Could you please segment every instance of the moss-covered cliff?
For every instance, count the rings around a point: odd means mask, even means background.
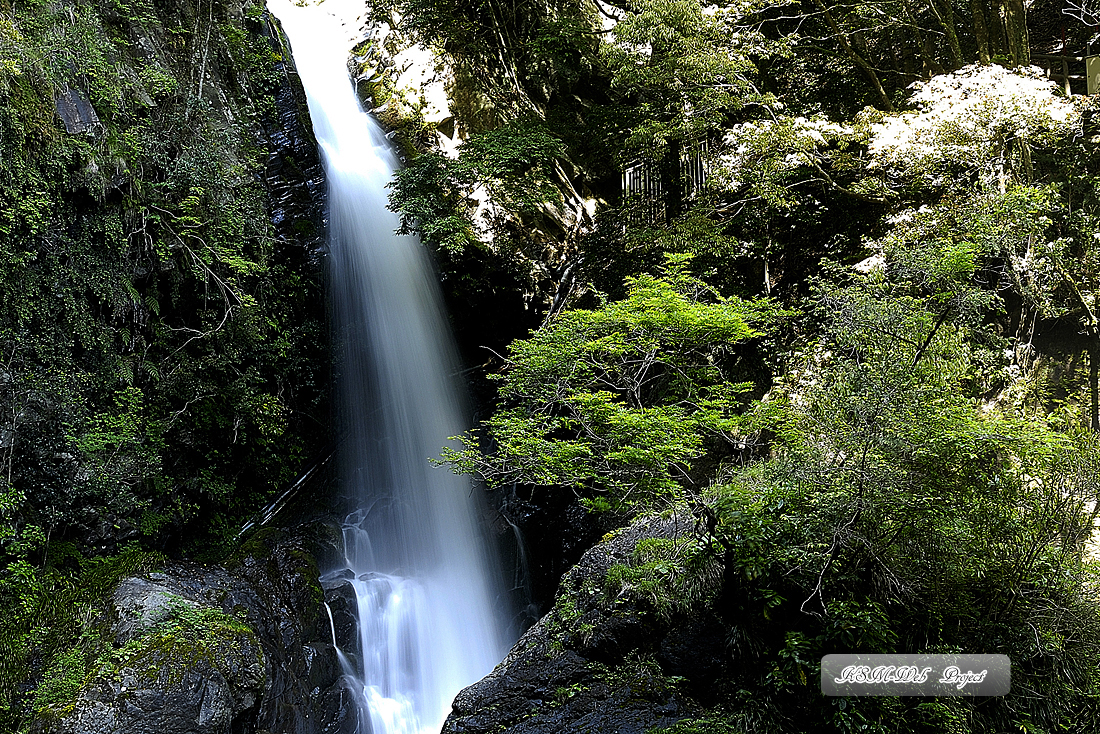
[[[323,174],[285,42],[260,0],[67,0],[63,2],[0,2],[0,416],[0,702],[18,705],[15,683],[45,666],[74,625],[84,593],[100,561],[128,546],[199,555],[229,538],[329,440],[327,425],[328,350],[323,297]]]
[[[4,394],[6,482],[20,490],[19,531],[35,526],[50,537],[70,524],[96,525],[100,516],[131,523],[146,540],[171,526],[177,536],[196,519],[226,529],[291,474],[316,445],[316,425],[323,412],[325,339],[317,267],[318,220],[290,212],[273,225],[275,178],[292,178],[290,194],[314,204],[308,148],[295,151],[276,99],[287,78],[280,44],[261,3],[19,3],[5,13],[4,43],[0,234],[3,256]]]

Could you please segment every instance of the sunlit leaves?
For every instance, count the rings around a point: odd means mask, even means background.
[[[601,46],[601,57],[611,76],[611,86],[634,100],[638,117],[634,122],[629,144],[637,152],[653,153],[664,149],[668,143],[702,138],[732,111],[741,107],[747,99],[760,99],[749,79],[755,70],[748,54],[761,49],[752,46],[753,32],[728,26],[720,15],[705,11],[699,0],[643,0],[629,5],[613,28],[611,41]]]
[[[1021,69],[1010,70],[997,65],[969,65],[955,73],[936,76],[926,83],[918,83],[911,100],[919,110],[886,117],[874,126],[870,148],[875,164],[894,177],[937,187],[953,188],[977,183],[1003,191],[1009,179],[1027,179],[1030,162],[1026,146],[1049,141],[1066,134],[1079,118],[1079,108],[1058,94],[1052,82],[1039,76],[1037,70]]]
[[[662,277],[643,275],[629,280],[627,297],[594,310],[564,311],[528,339],[512,343],[506,369],[499,377],[501,398],[512,407],[497,411],[484,425],[491,443],[482,452],[475,436],[467,435],[463,451],[446,450],[445,459],[457,470],[478,474],[493,486],[515,483],[569,487],[589,497],[602,492],[613,507],[643,507],[680,496],[685,485],[691,486],[692,462],[707,453],[709,441],[720,440],[736,428],[741,397],[752,385],[725,382],[722,364],[736,345],[759,334],[748,322],[760,319],[760,306],[717,297],[707,286],[684,273],[681,259]]]
[[[396,174],[392,185],[391,208],[400,213],[403,233],[416,233],[429,246],[458,256],[466,247],[480,242],[479,229],[489,225],[484,221],[475,222],[475,192],[492,205],[513,212],[531,212],[560,200],[560,193],[553,183],[555,161],[565,153],[561,141],[542,124],[531,122],[517,122],[474,136],[459,147],[457,160],[435,153],[427,153],[417,157]]]
[[[973,399],[968,377],[980,297],[969,315],[962,311],[988,241],[975,225],[972,238],[950,244],[950,229],[938,239],[900,236],[891,246],[896,261],[855,275],[837,269],[815,290],[822,336],[756,413],[773,427],[776,438],[771,458],[734,473],[710,492],[717,517],[714,534],[745,589],[738,641],[769,622],[769,614],[752,601],[757,588],[777,589],[790,600],[795,619],[817,618],[809,633],[776,651],[777,667],[765,682],[780,686],[798,671],[787,663],[796,655],[812,657],[838,647],[870,651],[996,648],[1027,662],[1018,675],[1059,702],[1049,710],[1036,710],[1024,697],[1007,698],[979,719],[988,729],[1025,711],[1048,722],[1095,694],[1098,616],[1090,585],[1096,583],[1081,553],[1094,528],[1099,448],[1094,434],[1053,432],[1042,422],[1003,415]],[[953,315],[941,319],[943,306],[952,306]]]

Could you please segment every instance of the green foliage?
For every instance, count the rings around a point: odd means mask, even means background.
[[[665,703],[676,690],[676,686],[682,679],[665,674],[656,660],[650,656],[639,654],[630,654],[618,665],[613,667],[595,666],[597,679],[613,690],[629,692],[629,699],[654,703]]]
[[[1100,620],[1094,595],[1095,571],[1082,555],[1093,528],[1091,505],[1100,490],[1091,467],[1100,462],[1100,446],[1093,434],[1055,434],[1042,423],[983,411],[971,396],[968,368],[977,311],[992,304],[969,287],[976,269],[972,246],[961,259],[941,241],[924,239],[893,266],[850,277],[842,284],[820,283],[817,293],[823,336],[755,415],[777,435],[772,459],[731,473],[729,484],[715,486],[710,497],[717,516],[713,538],[723,549],[727,569],[737,572],[733,638],[740,653],[769,660],[775,666],[752,685],[774,701],[814,677],[814,663],[827,651],[934,651],[957,649],[1005,652],[1014,660],[1014,690],[1042,690],[1042,703],[1018,693],[981,708],[965,707],[972,731],[998,731],[1024,719],[1052,728],[1095,699],[1100,648],[1092,641]],[[808,700],[812,717],[825,717],[840,729],[883,716],[868,702],[827,713]],[[896,720],[923,720],[951,715],[924,710],[896,713]],[[957,314],[949,320],[936,314],[949,303]]]
[[[633,102],[631,129],[626,145],[632,154],[658,158],[665,153],[670,143],[703,139],[728,116],[747,102],[761,102],[764,98],[757,94],[749,79],[755,70],[750,54],[764,52],[765,37],[736,25],[737,10],[706,13],[698,0],[644,0],[629,4],[612,30],[611,41],[601,46],[601,59],[606,66],[612,88],[624,94]]]
[[[555,161],[565,153],[561,141],[543,125],[535,123],[514,123],[474,136],[459,148],[459,160],[475,174],[477,183],[486,186],[497,202],[519,211],[529,210],[547,201],[552,201],[558,190],[550,183]]]
[[[9,562],[0,580],[0,597],[6,614],[0,622],[0,721],[14,731],[17,723],[28,711],[32,699],[35,707],[54,706],[69,701],[86,682],[92,672],[102,644],[92,624],[93,610],[100,607],[122,578],[156,570],[165,562],[164,556],[131,547],[112,557],[86,557],[69,544],[56,544],[45,568],[32,565],[23,558]],[[37,673],[42,676],[40,684],[27,699],[26,693],[17,693],[18,687]],[[25,548],[25,553],[46,541],[43,536]],[[7,550],[11,554],[17,547],[9,543]]]
[[[19,67],[0,86],[6,100],[0,120],[4,149],[0,164],[0,267],[4,273],[0,304],[0,335],[7,387],[0,396],[7,419],[6,475],[25,502],[10,519],[58,531],[98,514],[171,517],[162,529],[223,514],[231,525],[288,478],[311,444],[288,429],[323,400],[324,386],[307,360],[323,352],[323,322],[311,302],[318,286],[300,273],[304,253],[275,246],[265,193],[255,177],[267,162],[250,129],[272,112],[278,55],[263,32],[261,6],[251,4],[247,19],[216,24],[203,59],[222,76],[238,125],[229,125],[187,68],[189,34],[174,35],[160,29],[192,25],[188,9],[157,9],[146,3],[123,3],[101,15],[94,6],[21,6],[14,12],[20,30]],[[54,114],[53,97],[66,87],[88,98],[101,121],[84,134],[66,134]],[[153,62],[133,39],[160,33],[171,52]]]
[[[999,54],[1020,61],[1019,20],[1006,5],[1003,30],[983,39],[971,6],[813,2],[813,11],[784,3],[708,7],[679,0],[601,5],[617,21],[585,45],[579,21],[554,42],[533,43],[559,9],[546,3],[511,11],[493,3],[424,6],[411,22],[459,62],[458,121],[477,133],[518,119],[545,119],[563,147],[554,154],[576,190],[596,203],[597,214],[554,240],[579,282],[557,290],[572,300],[528,338],[512,343],[500,379],[500,404],[481,430],[444,455],[453,467],[499,485],[518,483],[571,488],[592,508],[636,512],[688,500],[700,535],[678,551],[657,542],[611,569],[595,586],[559,596],[552,617],[561,644],[594,636],[588,605],[643,598],[666,619],[689,588],[704,589],[701,559],[719,559],[725,573],[722,595],[693,597],[725,619],[736,670],[713,688],[722,705],[684,730],[781,731],[802,720],[822,731],[990,731],[1079,728],[1094,710],[1098,680],[1096,574],[1083,552],[1094,525],[1096,438],[1081,432],[1082,376],[1096,357],[1096,142],[1086,117],[1031,72],[966,62]],[[825,651],[1007,651],[1034,698],[1017,695],[998,701],[823,700],[812,691],[816,662]],[[507,250],[507,227],[476,229],[464,201],[476,178],[454,179],[460,164],[426,156],[396,204],[433,242]],[[753,406],[732,357],[758,334],[728,328],[736,311],[745,326],[758,324],[759,306],[718,296],[770,294],[803,312],[764,337],[778,382]],[[692,254],[715,291],[650,273],[668,253]],[[621,197],[615,180],[626,164],[644,161],[663,192]],[[1058,379],[1058,410],[1018,394],[1042,369]],[[706,183],[689,187],[679,157],[706,141]],[[501,215],[554,202],[535,173],[515,171],[538,195],[501,206]],[[556,70],[571,56],[578,74],[538,85],[533,48]],[[916,110],[894,114],[906,95]]]
[[[293,475],[302,460],[326,440],[314,421],[324,413],[326,340],[318,262],[297,242],[276,242],[265,184],[269,153],[262,136],[274,128],[274,92],[284,79],[261,2],[245,2],[243,17],[221,2],[195,7],[135,2],[5,5],[0,23],[0,410],[0,575],[0,616],[4,617],[0,702],[9,717],[18,717],[14,688],[71,643],[73,625],[90,599],[95,558],[118,556],[118,538],[137,538],[153,547],[213,549]],[[81,131],[67,133],[54,106],[60,93],[69,93],[95,110]],[[57,667],[58,681],[68,680],[76,658]]]
[[[752,389],[752,384],[724,382],[723,366],[731,365],[737,345],[759,334],[748,323],[762,321],[766,305],[722,298],[684,271],[685,258],[671,259],[664,277],[640,276],[627,282],[628,296],[594,311],[577,310],[562,312],[528,340],[513,342],[499,392],[508,407],[498,410],[485,425],[493,451],[482,453],[473,434],[464,436],[465,450],[445,449],[444,458],[456,471],[478,474],[492,486],[517,482],[568,487],[584,494],[592,507],[639,508],[675,501],[691,484],[692,462],[705,456],[712,444],[729,445],[738,431],[741,395]]]
[[[1095,564],[1084,553],[1094,528],[1100,446],[1094,434],[1060,422],[1061,431],[1017,406],[1004,411],[990,398],[1012,382],[1003,328],[1005,300],[1023,297],[1055,314],[1077,314],[1055,287],[1043,297],[1041,283],[1088,283],[1088,258],[1071,275],[1068,242],[1049,244],[1057,194],[1051,187],[1014,184],[1000,190],[962,190],[894,215],[870,246],[877,256],[853,269],[826,263],[812,282],[802,341],[787,354],[782,380],[727,428],[736,435],[769,442],[767,457],[752,463],[707,464],[706,506],[693,505],[699,534],[677,552],[666,540],[641,543],[632,560],[612,566],[600,587],[561,595],[555,608],[562,644],[594,636],[584,603],[613,607],[617,599],[642,599],[667,620],[671,611],[710,607],[725,621],[731,654],[738,661],[728,679],[713,684],[722,704],[701,721],[722,731],[776,731],[792,720],[821,722],[812,731],[953,731],[1056,730],[1092,718],[1100,684],[1100,611]],[[591,358],[593,337],[551,320],[538,335],[513,345],[500,392],[506,402],[488,422],[492,452],[451,453],[490,480],[558,483],[590,491],[594,480],[577,469],[615,444],[580,441],[565,418],[583,415],[582,426],[602,426],[573,391],[590,380],[629,385],[618,373],[593,372],[613,360]],[[961,650],[1003,651],[1014,661],[1014,694],[992,702],[824,699],[813,691],[820,656],[830,652],[945,652]],[[622,323],[641,323],[651,315],[634,279],[622,301]],[[706,558],[724,568],[722,593],[689,595],[683,589],[706,589]],[[733,387],[730,373],[695,373],[690,384]],[[665,433],[665,447],[695,428],[647,420]],[[628,449],[649,452],[654,438],[633,425]],[[611,353],[637,359],[622,340],[596,332]],[[572,413],[547,413],[553,423],[527,406],[572,405]],[[670,394],[648,398],[665,405],[685,394],[669,384]],[[1058,256],[1062,272],[1048,263]]]
[[[648,734],[741,734],[741,730],[720,719],[706,717],[708,718],[692,718],[681,720],[671,727],[663,728],[656,728],[649,730]]]
[[[458,158],[451,160],[440,154],[428,153],[417,157],[395,175],[390,207],[401,214],[402,234],[418,234],[423,242],[447,257],[457,257],[467,247],[481,243],[472,220],[473,211],[468,203],[476,188],[482,187],[492,197],[494,202],[515,212],[531,212],[560,197],[553,183],[555,160],[563,154],[562,143],[543,124],[519,122],[474,136],[458,148]]]
[[[391,208],[400,213],[402,234],[417,234],[425,244],[442,253],[460,253],[479,242],[465,200],[465,195],[474,183],[467,170],[461,179],[454,167],[442,154],[429,153],[417,157],[394,177]]]
[[[423,149],[429,129],[411,122],[410,164],[393,185],[402,224],[438,252],[452,291],[495,288],[498,272],[522,273],[531,304],[557,289],[551,318],[507,352],[497,411],[444,459],[495,484],[547,485],[578,493],[590,507],[629,513],[671,507],[695,513],[698,534],[682,541],[645,541],[603,578],[560,596],[548,624],[560,642],[594,636],[590,603],[607,610],[630,598],[662,621],[706,606],[725,622],[736,669],[714,689],[718,709],[672,728],[676,732],[782,731],[801,720],[827,731],[1059,731],[1095,719],[1099,627],[1095,566],[1084,560],[1098,494],[1097,438],[1081,432],[1082,377],[1097,357],[1097,146],[1085,120],[1043,81],[993,66],[961,67],[973,57],[1019,57],[1013,6],[1003,5],[1003,29],[983,40],[970,4],[926,4],[742,3],[721,7],[690,0],[615,3],[400,0],[371,8],[451,61],[457,129],[466,139],[455,160]],[[170,650],[205,655],[187,639],[244,633],[233,620],[179,606],[170,624],[128,651],[107,651],[80,620],[110,578],[156,560],[132,550],[109,561],[76,544],[96,525],[136,525],[147,543],[226,536],[321,439],[301,430],[324,393],[323,340],[309,264],[274,241],[260,178],[268,152],[251,136],[271,115],[279,55],[264,36],[262,5],[248,1],[242,16],[216,1],[209,14],[137,0],[105,4],[22,2],[0,12],[0,570],[0,693],[9,723],[19,718],[11,681],[42,675],[33,708],[63,708],[95,672]],[[820,699],[813,690],[816,660],[826,651],[965,650],[1008,652],[1021,694],[993,702]],[[1057,322],[1084,336],[1062,338],[1066,364],[1042,363],[1058,383],[1058,408],[1014,393],[1035,378],[1044,329]],[[664,201],[619,199],[622,164],[644,161],[661,179]],[[85,133],[64,133],[53,102],[63,89],[88,98],[100,121]],[[671,689],[652,661],[635,659],[607,676],[643,680],[662,695]],[[679,157],[705,144],[708,181],[689,192]],[[912,80],[946,70],[910,97],[920,109],[898,116],[860,107],[894,108]],[[774,306],[730,295],[773,294],[804,313],[773,327]],[[765,338],[777,384],[760,377],[752,352]],[[135,40],[151,35],[164,50],[150,58]],[[561,687],[554,701],[567,702],[580,688]],[[710,283],[687,276],[687,256]],[[867,245],[875,257],[853,272]]]
[[[489,0],[464,0],[460,2],[397,0],[377,5],[374,12],[383,13],[393,6],[401,17],[400,29],[441,50],[456,66],[457,76],[473,86],[473,95],[487,101],[490,109],[482,111],[483,117],[497,122],[521,117],[555,103],[552,98],[588,81],[595,65],[597,44],[593,31],[599,23],[595,8],[591,4],[574,0],[556,0],[550,3],[520,6]],[[478,116],[463,114],[467,122]],[[460,114],[474,111],[461,109]]]
[[[434,48],[455,71],[449,94],[458,130],[473,153],[480,141],[492,143],[495,158],[512,147],[518,154],[509,158],[539,164],[527,172],[508,163],[501,178],[490,164],[470,176],[465,152],[454,162],[432,153],[417,155],[399,176],[392,207],[403,214],[406,231],[417,231],[441,256],[445,286],[459,288],[468,266],[453,256],[471,247],[499,258],[490,265],[520,275],[523,288],[538,300],[572,292],[559,275],[581,273],[607,292],[620,288],[623,278],[660,266],[663,253],[720,250],[722,263],[732,250],[745,250],[720,221],[710,197],[686,226],[655,238],[631,211],[606,222],[608,233],[590,227],[596,210],[619,203],[618,173],[625,163],[643,161],[659,168],[670,203],[683,183],[676,171],[681,152],[718,144],[731,119],[768,112],[774,100],[756,84],[756,60],[788,53],[787,43],[768,38],[758,31],[760,4],[750,3],[728,8],[707,8],[696,0],[600,5],[567,1],[512,6],[489,0],[454,3],[396,2],[401,32]],[[549,172],[540,162],[551,146],[541,144],[531,151],[532,129],[552,130],[553,166]],[[709,228],[707,244],[694,248],[694,233]],[[623,230],[636,257],[623,262]],[[571,293],[592,294],[586,282]],[[374,10],[386,18],[388,5]],[[668,208],[674,220],[679,203]],[[600,29],[610,17],[617,22]]]
[[[902,186],[934,189],[965,190],[973,186],[1003,193],[1010,182],[1027,183],[1034,173],[1032,150],[1058,144],[1079,124],[1078,108],[1059,94],[1049,80],[1031,70],[974,64],[916,85],[910,100],[919,110],[892,116],[879,116],[871,148],[876,166]]]
[[[37,713],[72,702],[88,680],[89,674],[84,651],[77,647],[58,656],[51,667],[45,673],[42,681],[36,690],[31,707]]]
[[[640,603],[658,619],[668,620],[677,612],[686,614],[705,608],[714,602],[716,592],[719,587],[720,564],[716,564],[710,549],[694,535],[678,539],[650,538],[638,540],[629,564],[615,564],[610,567],[604,580],[601,606],[613,611],[620,602],[627,600],[634,604]]]

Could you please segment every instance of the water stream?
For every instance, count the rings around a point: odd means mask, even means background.
[[[395,236],[397,217],[387,209],[387,184],[397,163],[380,128],[359,106],[346,65],[364,2],[327,0],[320,6],[299,7],[290,0],[270,0],[269,7],[282,23],[292,45],[327,172],[331,295],[337,340],[343,347],[340,399],[347,436],[339,459],[342,480],[358,499],[358,508],[344,523],[345,552],[357,594],[362,655],[357,662],[341,655],[362,687],[361,734],[416,734],[439,731],[457,691],[488,673],[506,650],[503,616],[496,609],[498,575],[478,527],[477,496],[468,481],[429,464],[449,438],[465,429],[460,390],[453,379],[457,364],[430,261],[416,238]]]

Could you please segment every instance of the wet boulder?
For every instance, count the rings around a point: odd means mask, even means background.
[[[267,684],[266,660],[260,640],[242,614],[229,613],[203,598],[188,594],[168,573],[124,579],[115,591],[102,619],[114,644],[102,647],[88,668],[92,674],[73,700],[43,712],[34,728],[59,734],[104,734],[122,732],[129,734],[218,734],[231,732],[238,723],[255,713]],[[59,676],[49,681],[59,688],[67,676]],[[82,650],[68,657],[74,668]]]
[[[599,731],[608,734],[641,734],[699,714],[705,707],[693,698],[693,679],[722,674],[727,664],[720,622],[704,610],[691,614],[658,614],[646,598],[626,588],[609,600],[606,586],[617,570],[637,562],[637,548],[647,542],[675,542],[692,534],[691,518],[648,518],[610,536],[586,552],[561,581],[553,609],[526,632],[492,673],[459,693],[443,729],[449,734],[488,734],[494,732],[533,734],[563,734]]]
[[[352,682],[344,678],[338,651],[334,648],[314,556],[325,554],[331,530],[316,524],[294,530],[264,529],[250,537],[237,555],[221,565],[175,562],[154,573],[139,574],[122,579],[99,612],[89,619],[78,645],[61,655],[40,685],[32,730],[36,734],[266,734],[282,731],[297,734],[352,734],[359,718]]]

